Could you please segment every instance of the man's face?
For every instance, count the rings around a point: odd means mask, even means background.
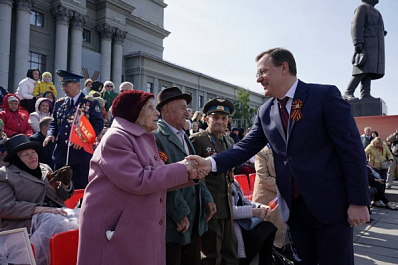
[[[210,114],[207,118],[208,127],[209,127],[211,132],[217,134],[222,134],[226,131],[228,122],[228,115],[226,114],[216,113],[212,113],[214,114]]]
[[[172,126],[177,129],[178,129],[182,128],[185,124],[187,118],[188,120],[188,116],[187,103],[185,99],[175,99],[163,106],[167,112],[165,116],[162,115],[163,119]]]
[[[370,128],[366,128],[364,131],[365,135],[367,136],[371,136],[372,130]]]
[[[287,67],[283,65],[279,66],[275,66],[271,61],[271,57],[267,54],[258,61],[257,66],[257,83],[259,83],[263,86],[265,95],[271,97],[280,98],[284,97],[287,91],[283,91],[281,88],[286,78],[282,71]]]
[[[76,82],[69,82],[71,83],[64,84],[62,85],[62,89],[63,89],[66,95],[72,98],[76,96],[80,91],[80,84]]]

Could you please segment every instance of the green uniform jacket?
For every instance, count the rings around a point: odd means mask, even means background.
[[[205,220],[206,216],[206,207],[209,202],[213,202],[213,199],[203,180],[200,180],[198,185],[184,188],[168,192],[166,200],[166,214],[167,218],[166,225],[166,243],[174,242],[183,245],[189,244],[191,241],[191,236],[196,209],[196,190],[197,192],[200,207],[199,212],[198,231],[200,236],[209,229]],[[154,133],[158,150],[164,152],[167,156],[166,164],[182,161],[188,155],[185,150],[181,142],[176,135],[163,120],[158,120],[158,129]],[[178,232],[176,229],[176,224],[185,217],[186,215],[190,223],[188,231],[184,233]],[[195,151],[186,134],[185,136],[186,140],[190,149],[194,155]]]
[[[233,177],[231,173],[233,171],[228,171],[217,175],[214,171],[208,174],[205,179],[205,183],[213,198],[217,208],[217,213],[213,215],[212,219],[232,219],[232,195],[231,197],[232,190],[231,185],[233,182]],[[225,150],[218,139],[211,133],[207,130],[192,134],[194,135],[189,136],[196,151],[196,154],[202,157],[207,157]],[[228,149],[235,143],[231,137],[224,135],[222,138]],[[229,179],[232,178],[232,181]]]

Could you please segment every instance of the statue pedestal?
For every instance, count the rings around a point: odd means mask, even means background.
[[[387,115],[387,107],[385,102],[380,98],[371,98],[369,99],[360,99],[350,100],[348,101],[351,106],[353,116],[355,117],[366,116],[370,116]]]

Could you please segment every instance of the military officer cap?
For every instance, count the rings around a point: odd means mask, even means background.
[[[213,114],[214,113],[218,113],[230,115],[234,112],[234,105],[229,101],[225,99],[221,98],[216,98],[209,101],[204,105],[203,112],[207,115]]]
[[[68,71],[62,70],[57,70],[56,72],[61,79],[61,85],[63,85],[72,82],[80,82],[80,79],[84,78],[84,77],[73,73]]]

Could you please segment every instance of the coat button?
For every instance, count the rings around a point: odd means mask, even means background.
[[[155,155],[154,158],[157,162],[158,158],[157,155],[156,157]]]
[[[161,199],[160,197],[160,203],[164,202],[163,201],[162,197]]]
[[[162,219],[159,221],[159,225],[162,225],[163,223],[163,219]]]

